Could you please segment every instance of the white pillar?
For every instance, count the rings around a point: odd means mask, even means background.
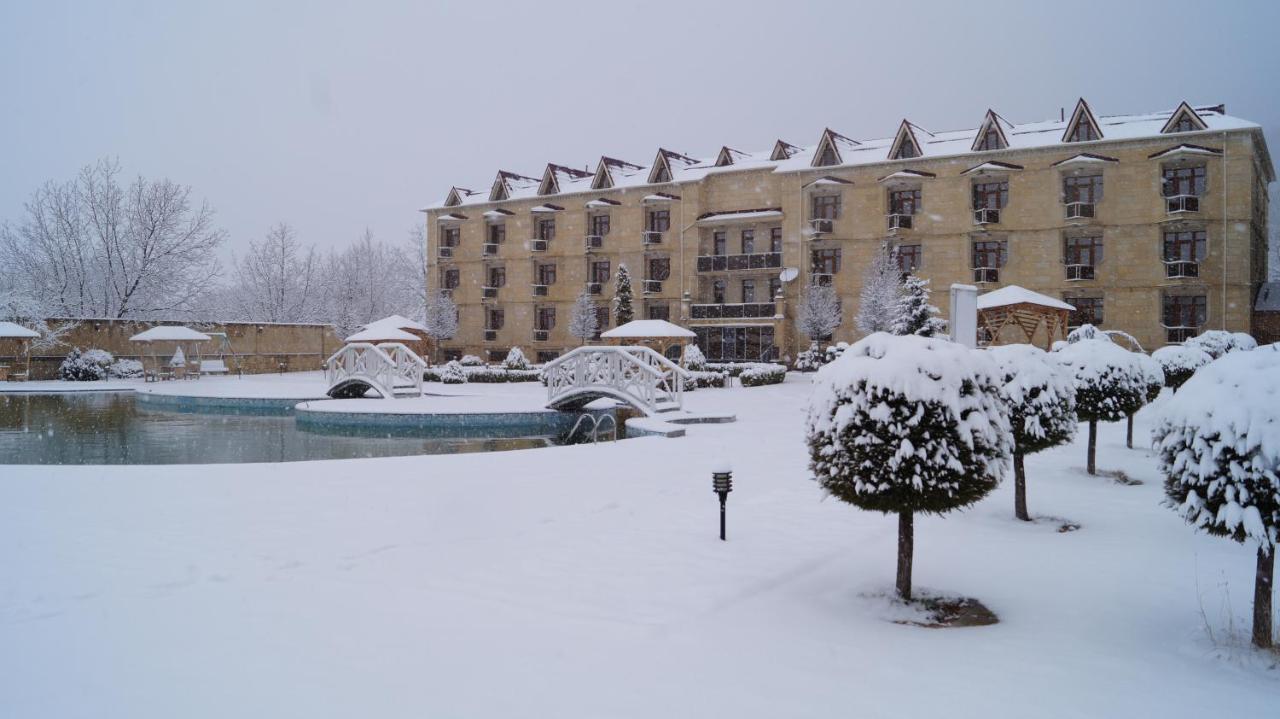
[[[950,331],[951,339],[956,342],[972,348],[977,346],[976,338],[977,326],[977,309],[976,305],[977,289],[974,285],[952,284],[950,290]]]

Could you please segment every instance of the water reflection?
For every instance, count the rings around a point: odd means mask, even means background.
[[[549,437],[450,438],[415,436],[404,431],[364,428],[356,432],[330,430],[323,434],[299,430],[292,416],[163,411],[136,405],[133,393],[0,394],[0,464],[160,464],[274,462],[510,450],[547,446],[556,442]]]

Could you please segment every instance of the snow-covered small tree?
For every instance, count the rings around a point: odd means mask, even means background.
[[[447,292],[441,292],[429,301],[425,308],[424,324],[428,336],[432,338],[437,349],[441,342],[454,337],[459,329],[458,308]]]
[[[1096,457],[1097,425],[1099,421],[1111,422],[1118,421],[1135,412],[1146,402],[1147,390],[1146,374],[1133,353],[1105,339],[1078,339],[1055,354],[1060,362],[1069,369],[1076,391],[1076,410],[1078,418],[1088,422],[1087,472],[1096,475]]]
[[[1110,341],[1109,337],[1106,333],[1089,323],[1085,323],[1068,333],[1066,339],[1068,343],[1075,343],[1084,340],[1095,340]]]
[[[811,340],[811,349],[815,350],[819,341],[830,336],[841,323],[842,319],[841,303],[833,286],[810,283],[801,294],[797,314],[797,325],[799,330]]]
[[[1013,442],[1013,461],[1015,481],[1015,515],[1019,520],[1030,521],[1027,505],[1024,459],[1026,455],[1066,443],[1074,436],[1077,424],[1075,409],[1075,389],[1071,378],[1058,363],[1055,357],[1028,343],[993,347],[988,350],[999,366],[1002,377],[1001,395],[1009,411]]]
[[[617,270],[615,281],[615,290],[613,302],[614,306],[615,327],[631,322],[634,318],[633,297],[633,291],[629,271],[625,264],[620,263]]]
[[[1182,345],[1170,345],[1153,351],[1152,356],[1161,366],[1164,376],[1164,384],[1174,392],[1183,384],[1200,368],[1210,363],[1213,358],[1206,352],[1199,348]]]
[[[939,309],[930,303],[930,283],[928,279],[922,279],[911,273],[902,283],[899,298],[895,309],[891,333],[898,335],[914,335],[926,337],[943,336],[947,335],[947,322],[939,317]]]
[[[595,304],[592,295],[584,288],[578,295],[571,310],[568,330],[570,335],[578,339],[584,344],[596,335],[598,328]]]
[[[1192,525],[1212,535],[1258,544],[1253,613],[1252,642],[1263,649],[1273,645],[1272,602],[1275,550],[1280,540],[1280,402],[1280,352],[1234,352],[1200,369],[1163,408],[1152,434],[1165,482],[1166,502]]]
[[[898,514],[898,559],[896,589],[901,598],[910,599],[913,550],[913,518],[915,513],[943,513],[975,503],[993,489],[1003,477],[1011,450],[1009,417],[1000,395],[1000,375],[993,359],[985,353],[941,339],[876,333],[850,346],[839,359],[817,371],[808,411],[806,431],[811,468],[823,488],[838,499],[867,510]]]
[[[467,382],[467,378],[462,365],[458,360],[451,360],[444,365],[440,371],[440,381],[445,384],[461,384]]]
[[[505,370],[529,370],[529,363],[525,355],[519,347],[512,347],[504,359],[502,365]]]
[[[886,246],[874,255],[864,274],[858,309],[855,319],[856,328],[863,334],[892,331],[901,292],[901,271],[898,265],[895,250]]]
[[[704,354],[696,344],[690,344],[685,347],[684,358],[685,368],[691,371],[706,371],[707,361]]]
[[[1212,358],[1216,359],[1230,352],[1251,350],[1257,347],[1256,339],[1245,333],[1234,333],[1222,330],[1207,330],[1199,335],[1188,339],[1184,342],[1183,346],[1200,349],[1208,353]]]
[[[1164,376],[1163,369],[1159,362],[1150,356],[1136,351],[1134,357],[1143,374],[1145,387],[1143,406],[1155,401],[1164,387]],[[1127,414],[1126,423],[1126,445],[1128,449],[1133,449],[1133,439],[1134,419],[1139,408]]]

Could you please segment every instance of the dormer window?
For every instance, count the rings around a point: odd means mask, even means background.
[[[1166,134],[1201,131],[1208,129],[1206,123],[1190,105],[1183,101],[1171,116],[1169,120],[1161,130],[1162,134]]]
[[[892,159],[912,159],[920,156],[918,149],[915,147],[914,143],[903,143],[899,148],[894,158]]]
[[[1082,97],[1078,102],[1068,123],[1062,141],[1067,143],[1088,142],[1102,139],[1102,132],[1091,110]]]
[[[821,166],[829,166],[839,164],[839,159],[833,147],[828,145],[823,148],[822,153],[819,158],[817,164]]]
[[[1183,115],[1171,128],[1170,132],[1192,132],[1199,129],[1191,118]]]
[[[910,159],[919,157],[923,154],[915,132],[918,128],[927,135],[932,135],[924,130],[913,125],[904,119],[901,124],[889,151],[889,159],[894,160]]]
[[[989,127],[981,136],[975,147],[975,151],[987,151],[1003,149],[1002,141],[998,130],[994,127]]]
[[[1079,142],[1095,141],[1100,139],[1095,128],[1090,123],[1084,122],[1078,122],[1069,135],[1067,141],[1072,143]]]

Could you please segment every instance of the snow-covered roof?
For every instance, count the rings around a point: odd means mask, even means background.
[[[758,208],[760,209],[741,210],[705,213],[697,218],[696,223],[701,224],[714,224],[734,222],[745,222],[778,218],[784,216],[780,208]]]
[[[1254,307],[1255,311],[1272,312],[1280,312],[1280,281],[1265,282],[1260,287]]]
[[[967,169],[960,174],[964,175],[990,173],[998,173],[1023,170],[1023,166],[1010,163],[995,161],[988,161]]]
[[[185,326],[157,326],[128,338],[134,342],[169,341],[204,341],[211,340],[210,336]]]
[[[399,342],[408,341],[417,341],[421,338],[403,330],[387,326],[366,328],[344,339],[345,343],[367,342],[365,343],[389,341]]]
[[[1062,301],[1027,289],[1016,285],[1010,285],[981,295],[977,298],[976,305],[978,310],[1021,304],[1033,304],[1071,311],[1076,310],[1074,306]]]
[[[980,131],[994,123],[1007,142],[1007,151],[1078,145],[1091,150],[1111,142],[1147,138],[1195,138],[1199,134],[1238,130],[1262,130],[1258,124],[1225,114],[1224,106],[1188,106],[1204,129],[1180,133],[1168,131],[1174,118],[1183,108],[1158,112],[1097,117],[1082,101],[1070,118],[1015,124],[989,110],[976,128],[929,133],[907,122],[906,128],[921,153],[913,162],[937,158],[981,155],[991,151],[975,149]],[[560,195],[596,191],[609,188],[620,189],[697,181],[711,174],[761,168],[779,172],[812,171],[819,148],[830,145],[838,156],[838,164],[825,166],[829,168],[895,164],[902,161],[886,159],[900,132],[884,138],[856,140],[827,129],[815,144],[805,147],[786,145],[787,153],[777,152],[778,142],[768,151],[728,151],[732,164],[716,166],[725,147],[698,159],[663,149],[647,167],[605,157],[597,164],[597,172],[590,176],[579,176],[579,171],[554,172]],[[540,180],[503,171],[494,182],[494,191],[501,185],[505,198],[483,193],[450,192],[449,200],[458,200],[459,206],[537,197]],[[1073,120],[1083,117],[1098,127],[1099,140],[1075,143],[1065,142]],[[1109,161],[1113,159],[1083,151],[1067,162]],[[665,173],[654,173],[656,163],[665,166],[670,179],[651,182]],[[1266,158],[1268,174],[1273,172]],[[897,178],[894,173],[882,179]]]
[[[363,325],[363,329],[380,329],[384,328],[399,329],[412,329],[427,332],[426,326],[421,323],[406,317],[397,314]]]
[[[634,320],[602,333],[601,338],[668,338],[673,337],[692,338],[697,337],[695,333],[665,320],[653,319]]]
[[[7,339],[24,339],[39,338],[39,333],[12,322],[6,321],[0,321],[0,338]]]

